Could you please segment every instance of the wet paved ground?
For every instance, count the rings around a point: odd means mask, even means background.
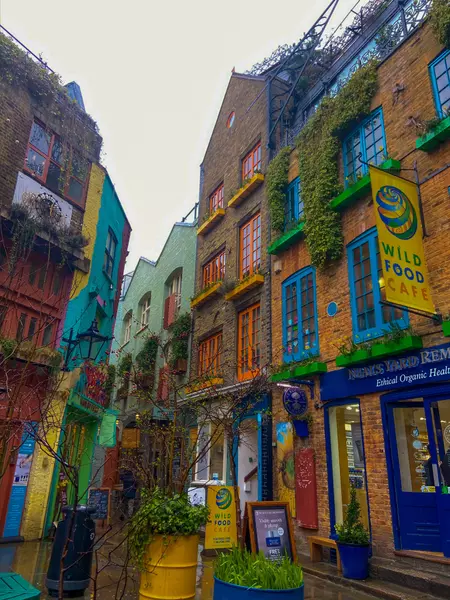
[[[0,545],[0,572],[15,571],[42,591],[41,600],[50,598],[45,587],[45,579],[51,551],[51,542],[26,542],[21,544]],[[92,587],[84,594],[84,599],[107,600],[138,600],[138,576],[130,567],[126,574],[127,581],[125,591],[122,584],[118,589],[117,582],[123,580],[124,572],[120,565],[121,561],[114,558],[114,553],[110,554],[115,547],[104,545],[98,560],[100,572],[97,581],[97,592]],[[305,575],[305,599],[330,600],[368,600],[374,597],[359,593],[350,588],[344,588],[321,579]],[[213,582],[212,559],[204,559],[199,563],[197,582],[197,593],[196,600],[212,600]],[[106,557],[110,558],[107,568],[101,570],[105,563]]]

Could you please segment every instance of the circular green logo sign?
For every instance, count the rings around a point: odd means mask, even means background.
[[[218,508],[222,510],[226,510],[227,509],[231,506],[232,500],[232,496],[231,492],[227,489],[226,488],[222,488],[217,492],[216,497],[216,503]]]

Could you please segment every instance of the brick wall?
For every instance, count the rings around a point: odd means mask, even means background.
[[[372,104],[373,110],[382,105],[388,152],[394,158],[401,160],[403,168],[412,168],[416,161],[419,172],[425,223],[428,236],[424,240],[425,252],[430,276],[433,299],[437,308],[445,315],[450,312],[450,247],[448,243],[450,224],[450,143],[447,142],[431,153],[416,151],[415,144],[418,134],[410,118],[427,120],[436,116],[428,65],[442,50],[432,34],[429,26],[425,24],[379,67],[379,87]],[[394,545],[380,402],[378,393],[360,397],[366,461],[369,502],[374,555],[391,555]],[[345,252],[343,258],[317,273],[318,324],[321,361],[327,362],[329,371],[335,369],[335,361],[338,351],[335,345],[338,339],[352,334],[347,258]],[[282,268],[281,273],[272,272],[272,321],[274,363],[282,362],[281,284],[287,277],[311,263],[304,239],[274,260],[281,260]],[[324,430],[324,410],[313,410],[314,423],[307,443],[315,448],[319,514],[319,534],[326,536],[330,535],[329,496]],[[375,224],[372,202],[369,194],[344,210],[342,220],[345,245]],[[429,346],[445,342],[440,328],[427,318],[410,315],[411,326],[423,337],[424,345]],[[286,421],[287,416],[283,408],[280,389],[274,389],[273,398],[274,421]],[[311,534],[311,530],[297,529],[297,537],[300,548],[306,550],[306,537]],[[332,300],[338,304],[338,313],[333,317],[327,316],[326,308]],[[291,158],[290,181],[298,174],[296,159],[293,152]],[[397,97],[393,92],[396,83],[405,88]],[[414,173],[405,170],[402,175],[413,180]],[[316,398],[321,394],[316,380]],[[297,438],[296,445],[305,443]]]
[[[262,365],[267,364],[270,352],[270,272],[267,268],[268,224],[267,206],[264,200],[264,186],[260,187],[236,208],[227,208],[227,203],[241,184],[242,159],[257,142],[261,141],[262,157],[262,173],[266,171],[266,94],[262,94],[258,101],[248,110],[265,85],[261,78],[232,74],[202,165],[204,174],[200,202],[200,224],[204,215],[209,209],[209,197],[219,184],[224,183],[224,197],[225,217],[207,235],[198,237],[196,277],[196,292],[202,288],[202,266],[222,249],[226,249],[226,270],[223,294],[239,279],[239,228],[253,215],[261,212],[261,267],[265,275],[265,284],[234,302],[226,302],[222,294],[195,311],[194,345],[191,375],[195,377],[197,370],[197,349],[198,341],[219,330],[223,329],[223,359],[225,383],[234,383],[236,379],[237,317],[239,311],[257,302],[261,301],[262,345]],[[236,114],[234,125],[229,130],[226,126],[227,118],[233,110]]]

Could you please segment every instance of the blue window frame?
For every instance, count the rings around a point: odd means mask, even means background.
[[[430,64],[430,69],[437,112],[439,117],[444,117],[450,114],[450,49],[441,55]]]
[[[288,278],[282,285],[283,340],[284,351],[283,356],[285,362],[299,361],[310,355],[317,355],[319,350],[315,270],[311,267],[307,267]]]
[[[387,155],[385,134],[383,116],[381,107],[375,111],[345,139],[343,147],[345,183],[345,187],[349,187],[357,181],[359,177],[363,176],[368,173],[368,168],[367,163],[378,165],[385,161]]]
[[[376,227],[356,238],[348,247],[348,259],[353,333],[354,341],[359,342],[384,335],[388,331],[390,323],[395,323],[405,329],[409,323],[407,312],[397,308],[380,304],[382,297],[379,281],[382,277],[381,261]]]
[[[301,186],[299,176],[290,182],[286,190],[285,215],[285,230],[289,230],[294,225],[303,218],[304,206],[301,196]]]

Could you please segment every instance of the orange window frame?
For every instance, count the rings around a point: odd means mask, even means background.
[[[238,378],[240,381],[247,380],[258,374],[261,366],[261,318],[260,303],[251,306],[238,314]]]
[[[257,272],[261,265],[261,216],[259,213],[242,226],[240,230],[240,255],[239,260],[240,270],[239,268],[240,279],[243,279]]]
[[[48,130],[45,125],[37,120],[34,120],[29,135],[24,162],[24,170],[45,185],[47,185],[48,173],[51,163],[57,168],[63,170],[63,164],[53,157],[54,144],[59,143],[59,136]],[[80,161],[86,162],[86,171],[84,180],[75,174],[72,165],[76,163],[74,156],[75,151],[71,148],[67,169],[64,175],[64,189],[53,190],[55,193],[63,195],[78,205],[84,205],[86,196],[87,187],[89,176],[89,162],[80,156]],[[49,147],[47,153],[34,145],[31,141],[34,124],[42,129],[47,135],[49,139]],[[42,175],[32,169],[28,165],[28,156],[30,150],[44,159],[43,171]],[[70,184],[72,179],[78,183],[82,188],[81,199],[76,199],[70,195]]]
[[[198,376],[209,375],[219,375],[221,370],[222,338],[222,331],[204,340],[199,344],[198,357]]]
[[[223,183],[209,196],[209,208],[211,214],[218,210],[219,208],[223,208],[224,202],[224,185]]]
[[[225,276],[226,254],[224,249],[221,253],[216,256],[210,261],[203,266],[202,281],[203,288],[211,284],[218,281],[222,281]]]
[[[259,142],[244,158],[242,162],[242,180],[248,179],[253,177],[256,171],[261,171],[261,143]]]

